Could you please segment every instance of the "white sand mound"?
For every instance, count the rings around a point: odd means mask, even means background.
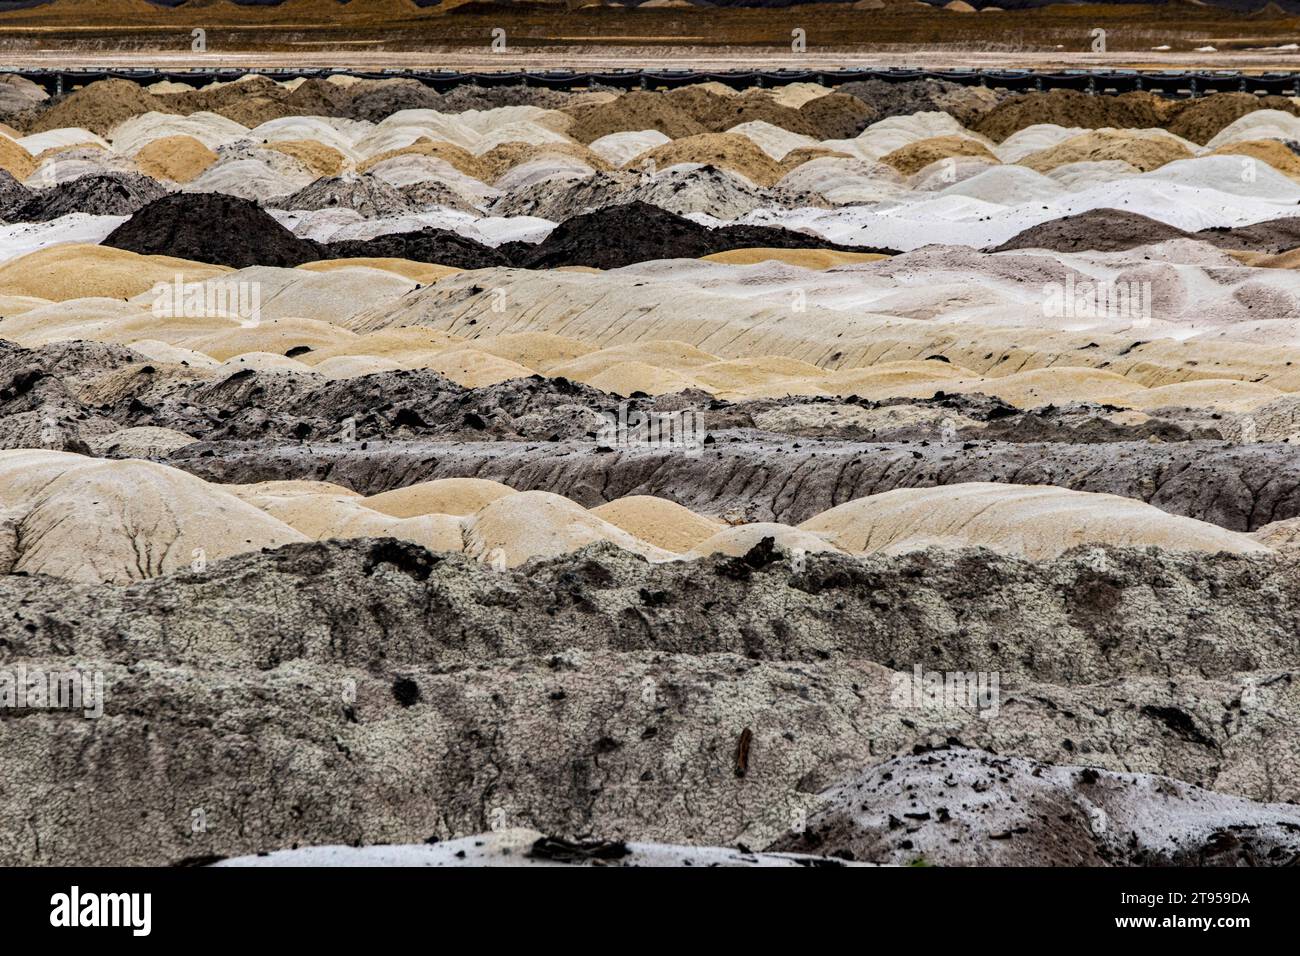
[[[6,514],[0,533],[0,571],[48,574],[86,583],[127,583],[189,567],[196,560],[211,561],[242,552],[307,540],[304,535],[216,486],[176,469],[141,461],[106,461],[63,452],[18,450],[0,452],[0,499]]]
[[[477,559],[491,563],[502,560],[506,567],[515,567],[535,557],[552,557],[572,552],[592,543],[606,541],[655,561],[667,560],[673,557],[672,553],[648,543],[605,521],[565,497],[541,491],[529,491],[501,497],[486,506],[471,519],[466,537],[466,553]]]
[[[930,488],[900,489],[855,500],[822,513],[799,525],[800,529],[817,533],[842,549],[855,553],[896,552],[936,545],[950,547],[978,546],[1035,559],[1051,559],[1078,545],[1097,544],[1235,553],[1267,553],[1269,549],[1245,535],[1189,518],[1175,516],[1135,499],[1073,491],[1056,487],[991,483],[967,483]]]
[[[667,136],[657,130],[643,130],[612,133],[597,139],[589,144],[589,148],[601,158],[615,166],[622,166],[634,157],[671,141]]]

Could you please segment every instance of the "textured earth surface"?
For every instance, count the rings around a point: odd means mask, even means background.
[[[0,83],[0,750],[0,864],[465,865],[1290,865],[1300,849],[1300,400],[1300,103],[1286,96],[1018,93],[931,81],[731,89],[717,82],[637,91],[459,87],[340,76],[279,83],[264,76],[200,88],[103,80],[55,97],[16,77]]]

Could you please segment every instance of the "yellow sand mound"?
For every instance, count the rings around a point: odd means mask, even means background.
[[[194,180],[218,160],[218,155],[196,138],[186,135],[174,135],[153,140],[142,148],[134,157],[138,168],[142,173],[155,179],[185,184]]]
[[[337,176],[348,167],[348,159],[335,148],[313,140],[287,140],[269,143],[266,148],[285,154],[297,160],[319,177],[328,177]]]
[[[404,518],[430,514],[462,516],[472,515],[497,499],[516,493],[514,489],[494,481],[474,478],[451,478],[424,482],[371,496],[365,500],[365,505],[375,511],[395,517]]]
[[[492,182],[517,166],[547,156],[562,156],[576,158],[597,171],[608,172],[614,168],[611,164],[587,147],[576,143],[556,143],[534,144],[518,142],[500,144],[477,158],[487,177],[485,181]]]
[[[0,266],[0,294],[37,296],[56,301],[78,298],[98,297],[124,299],[148,292],[158,283],[173,283],[178,275],[186,282],[197,282],[230,272],[228,268],[164,256],[145,256],[105,246],[82,244],[67,244],[40,249]]]
[[[357,334],[327,322],[301,318],[288,318],[266,321],[247,327],[240,326],[214,333],[188,337],[175,343],[203,353],[221,361],[250,352],[264,352],[275,353],[282,357],[291,349],[303,346],[314,349],[353,343],[360,338]]]
[[[827,377],[828,373],[815,365],[790,358],[775,356],[762,356],[749,359],[735,359],[712,363],[692,369],[691,378],[713,391],[730,391],[795,379],[807,384]]]
[[[905,176],[909,176],[940,160],[962,157],[973,157],[987,160],[991,163],[998,163],[996,156],[981,143],[968,137],[957,135],[943,135],[920,140],[901,147],[883,156],[880,161],[893,167]]]
[[[775,184],[784,174],[782,167],[748,137],[731,133],[708,133],[682,138],[641,153],[625,164],[625,168],[638,169],[651,160],[658,171],[680,163],[693,163],[708,164],[738,173],[756,184],[767,186]]]
[[[684,342],[668,340],[653,340],[645,342],[607,347],[551,368],[547,374],[586,382],[596,375],[625,362],[638,361],[668,369],[689,369],[718,361],[718,357]]]
[[[388,358],[393,360],[403,367],[422,367],[418,364],[409,366],[404,360],[413,357],[426,358],[428,353],[435,353],[463,341],[449,333],[422,327],[400,327],[381,330],[343,341],[336,345],[322,347],[298,356],[299,360],[311,366],[332,358],[360,355]]]
[[[396,518],[367,508],[364,499],[348,496],[316,495],[294,495],[281,498],[263,495],[251,501],[267,513],[314,540],[342,539],[364,537],[391,537],[412,542],[436,552],[459,552],[462,548],[462,525],[460,519],[450,515],[423,515],[407,518]]]
[[[652,395],[675,393],[700,386],[692,379],[674,371],[640,362],[620,362],[587,379],[578,379],[595,388],[621,396],[631,396],[637,393]]]
[[[653,496],[638,495],[621,498],[592,509],[590,513],[642,540],[671,552],[683,553],[715,535],[727,526],[721,521],[700,515],[674,502]]]
[[[477,349],[460,346],[430,356],[422,366],[438,372],[460,385],[470,388],[478,388],[518,378],[527,378],[537,374],[535,370]]]
[[[1099,129],[1078,135],[1021,159],[1020,164],[1044,174],[1060,166],[1075,162],[1119,160],[1127,162],[1142,172],[1147,172],[1174,161],[1192,158],[1192,153],[1178,141],[1168,136],[1153,134],[1145,135],[1127,130]]]
[[[474,349],[543,373],[556,366],[593,352],[593,348],[579,341],[550,333],[528,332],[516,334],[476,338],[465,342],[465,347]]]
[[[6,136],[0,136],[0,168],[9,173],[20,181],[25,180],[36,168],[35,159],[18,143]]]

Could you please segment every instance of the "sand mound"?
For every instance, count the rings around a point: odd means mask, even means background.
[[[670,138],[655,130],[642,130],[612,133],[594,140],[588,145],[592,152],[614,166],[622,166],[637,155],[664,144],[671,142]]]
[[[997,142],[1001,142],[1013,133],[1030,126],[1040,124],[1054,124],[1068,127],[1130,129],[1147,129],[1161,127],[1171,108],[1168,102],[1146,92],[1136,92],[1113,96],[1092,96],[1079,91],[1057,89],[1047,92],[1035,92],[1011,96],[980,117],[972,128]]]
[[[401,191],[380,179],[367,175],[346,174],[335,178],[321,178],[293,194],[264,200],[264,205],[270,208],[290,210],[350,209],[367,218],[398,216],[418,211],[417,206]]]
[[[470,520],[465,550],[470,556],[486,562],[503,561],[506,567],[515,567],[535,557],[551,557],[571,552],[599,541],[606,541],[651,560],[667,560],[673,557],[671,553],[641,540],[563,497],[545,492],[531,491],[504,496],[488,504]]]
[[[518,378],[527,378],[536,374],[536,370],[472,347],[462,345],[435,354],[422,361],[421,366],[438,372],[459,385],[469,388],[478,388]]]
[[[534,332],[475,338],[464,343],[466,347],[541,371],[546,371],[560,364],[568,362],[594,351],[596,349],[577,340],[549,333]]]
[[[702,557],[712,554],[722,554],[738,557],[748,554],[752,549],[762,546],[764,539],[772,539],[772,545],[793,556],[809,553],[843,553],[820,535],[778,523],[757,522],[723,529],[690,549],[689,557]]]
[[[268,149],[283,153],[297,160],[318,176],[336,176],[342,173],[348,164],[348,160],[338,149],[312,140],[284,140],[267,144]]]
[[[163,137],[151,141],[135,154],[135,162],[142,173],[155,179],[185,184],[194,180],[218,160],[218,155],[194,137],[184,134]]]
[[[357,173],[364,173],[381,164],[398,157],[407,156],[422,156],[443,161],[463,175],[485,182],[491,178],[486,168],[479,158],[465,148],[454,143],[439,141],[434,141],[422,136],[416,142],[400,148],[388,150],[367,158],[357,165]]]
[[[549,143],[537,144],[510,142],[495,147],[477,157],[484,174],[482,178],[488,182],[495,182],[512,169],[545,157],[563,157],[577,160],[583,165],[593,170],[608,172],[614,168],[612,164],[586,146],[573,143]]]
[[[1170,162],[1193,157],[1191,151],[1173,138],[1162,135],[1148,135],[1125,130],[1099,129],[1067,139],[1058,144],[1020,159],[1020,164],[1041,173],[1047,173],[1060,166],[1078,162],[1099,162],[1111,160],[1122,160],[1143,172],[1151,171]]]
[[[25,180],[36,168],[36,162],[33,156],[24,148],[8,136],[0,135],[0,169],[9,174],[19,181]]]
[[[933,163],[946,159],[962,157],[973,157],[987,160],[992,163],[998,162],[997,157],[981,143],[968,137],[955,135],[945,135],[916,141],[893,151],[881,157],[881,161],[895,168],[903,175],[910,176]]]
[[[662,498],[640,495],[621,498],[592,509],[590,513],[642,540],[667,551],[684,553],[712,537],[725,528],[724,522],[699,515],[680,505]]]
[[[187,282],[198,282],[225,273],[222,268],[164,256],[144,256],[111,247],[73,244],[42,249],[0,266],[0,294],[17,295],[35,295],[56,301],[90,297],[125,299],[148,292],[159,282],[172,283],[179,275]]]
[[[854,553],[899,552],[931,546],[954,547],[976,546],[1039,560],[1057,557],[1076,545],[1093,544],[1237,553],[1264,552],[1268,550],[1248,536],[1189,518],[1178,517],[1134,499],[1072,491],[1055,487],[989,483],[970,483],[933,488],[902,489],[855,500],[826,511],[799,525],[800,529],[818,533],[840,548]]]
[[[323,258],[315,244],[296,237],[253,202],[220,194],[173,194],[145,206],[103,240],[105,245],[148,255],[158,254],[240,268],[253,265],[292,266]]]
[[[452,478],[419,483],[368,497],[364,503],[368,508],[395,517],[404,518],[433,514],[460,516],[473,515],[497,499],[516,493],[514,489],[494,481],[472,478]]]
[[[313,540],[341,539],[363,537],[389,537],[412,542],[434,552],[460,552],[463,545],[463,528],[460,519],[450,515],[424,515],[408,518],[396,518],[367,508],[363,500],[350,495],[341,496],[298,494],[282,497],[260,494],[245,499],[273,517]]]
[[[1047,249],[1060,252],[1074,252],[1088,250],[1107,252],[1127,250],[1139,246],[1187,237],[1188,233],[1142,215],[1117,209],[1096,209],[1076,215],[1063,217],[1027,229],[990,251],[997,252],[1021,249]]]
[[[738,173],[758,185],[770,186],[776,183],[784,173],[782,167],[748,137],[739,134],[712,133],[678,139],[672,143],[657,147],[635,157],[626,166],[635,170],[653,162],[655,169],[663,169],[681,163],[693,163],[716,166]]]
[[[700,383],[678,372],[636,361],[628,361],[615,364],[587,378],[576,379],[593,387],[618,396],[652,395],[671,394],[693,388],[700,388]]]
[[[879,118],[877,112],[859,98],[839,91],[835,91],[812,99],[799,107],[799,113],[814,137],[823,140],[835,140],[851,138],[859,133],[872,122]]]
[[[567,133],[577,142],[586,144],[612,133],[631,131],[655,130],[673,139],[695,136],[707,132],[706,127],[668,98],[655,93],[635,91],[622,95],[612,102],[567,108],[562,110],[575,118]]]
[[[1211,96],[1182,101],[1178,106],[1176,114],[1170,121],[1167,128],[1174,133],[1197,144],[1206,144],[1226,127],[1243,117],[1259,110],[1277,110],[1300,116],[1300,105],[1290,98],[1279,96],[1258,96],[1248,93],[1218,93]]]
[[[136,173],[106,172],[85,176],[34,192],[26,202],[10,211],[8,218],[16,222],[44,222],[75,214],[106,216],[129,216],[144,206],[168,194],[167,189],[151,178]]]
[[[0,452],[0,495],[8,509],[9,532],[0,534],[0,563],[5,573],[47,574],[87,583],[126,583],[186,568],[194,561],[212,561],[238,553],[305,540],[301,534],[216,486],[175,469],[140,461],[104,461],[61,452],[17,450]],[[21,522],[21,537],[13,530]]]
[[[716,362],[718,357],[681,341],[648,340],[643,342],[613,346],[593,352],[574,360],[552,368],[548,374],[581,381],[585,381],[609,368],[638,359],[651,364],[667,368],[688,369]]]
[[[147,92],[134,82],[117,79],[110,79],[93,82],[44,110],[28,128],[28,132],[34,133],[68,127],[78,127],[90,130],[101,136],[107,136],[118,123],[138,115],[151,112],[169,112],[161,99]]]
[[[1218,148],[1208,155],[1236,155],[1252,158],[1264,163],[1293,179],[1300,181],[1300,156],[1278,140],[1249,140],[1232,143]]]

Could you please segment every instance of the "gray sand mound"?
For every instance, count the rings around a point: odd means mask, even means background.
[[[953,750],[901,758],[872,768],[822,794],[823,805],[812,815],[804,832],[778,839],[775,848],[824,853],[848,860],[904,865],[918,862],[946,866],[1291,866],[1300,861],[1300,806],[1266,805],[1214,793],[1163,776],[1111,772],[1076,766],[1050,766],[1019,758]]]

